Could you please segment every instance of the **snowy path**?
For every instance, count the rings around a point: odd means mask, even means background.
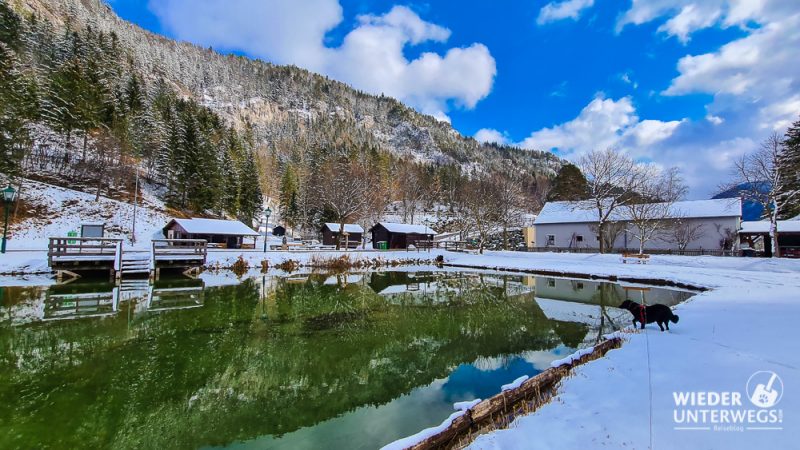
[[[712,288],[675,309],[682,318],[670,333],[661,333],[653,323],[645,333],[629,334],[627,343],[619,350],[610,352],[607,357],[578,368],[574,376],[564,381],[554,401],[533,414],[519,419],[508,429],[481,436],[471,445],[473,449],[590,448],[796,448],[796,431],[800,425],[800,355],[796,350],[796,318],[800,317],[800,261],[735,258],[691,257],[654,257],[648,265],[622,265],[617,255],[528,254],[489,253],[482,257],[466,255],[449,258],[452,263],[510,269],[547,270],[663,279]],[[774,371],[786,385],[785,394],[773,408],[761,409],[750,403],[746,387],[749,377],[758,371]],[[755,420],[724,431],[713,431],[714,423],[676,423],[674,416],[675,411],[680,419],[686,410],[708,410],[709,417],[754,409]],[[677,407],[672,392],[739,392],[742,396],[741,405]],[[771,410],[781,420],[775,423],[758,423]],[[710,426],[711,430],[683,430],[675,427]],[[652,380],[648,382],[648,352]]]

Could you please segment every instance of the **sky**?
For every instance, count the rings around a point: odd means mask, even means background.
[[[441,0],[431,1],[371,0],[108,0],[119,16],[165,36],[281,64],[293,64],[334,78],[368,92],[393,96],[422,112],[449,122],[461,133],[476,139],[551,151],[573,162],[594,149],[617,148],[638,160],[664,167],[679,166],[690,189],[689,198],[709,198],[730,178],[732,162],[755,148],[773,132],[783,133],[790,123],[800,119],[800,0],[493,0]]]

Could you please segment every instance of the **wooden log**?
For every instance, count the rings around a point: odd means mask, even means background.
[[[464,415],[457,418],[444,430],[408,448],[415,450],[423,450],[445,448],[471,430],[477,430],[480,426],[493,420],[496,415],[509,413],[522,401],[526,399],[540,399],[543,393],[549,393],[548,397],[554,394],[554,386],[566,376],[575,367],[603,356],[610,350],[621,345],[621,338],[617,337],[604,341],[595,346],[591,352],[576,359],[569,363],[547,369],[522,383],[516,388],[507,390],[479,403],[466,411]],[[540,406],[537,401],[534,409]]]

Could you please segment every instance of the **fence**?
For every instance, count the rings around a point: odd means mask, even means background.
[[[671,249],[654,249],[645,251],[646,254],[655,255],[701,256],[741,256],[741,250],[725,250],[695,249],[677,250]],[[533,247],[529,248],[520,248],[521,251],[544,253],[600,253],[599,248],[579,248],[557,247]],[[628,253],[637,249],[614,248],[605,252],[615,254]]]
[[[437,241],[423,240],[413,241],[412,245],[418,250],[429,250],[434,248],[455,251],[461,251],[467,248],[467,241]]]

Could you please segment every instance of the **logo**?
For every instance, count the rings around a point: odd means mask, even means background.
[[[748,397],[752,404],[760,408],[770,408],[776,405],[780,401],[783,391],[783,383],[781,379],[775,372],[769,371],[760,371],[755,373],[749,378],[746,386]]]
[[[691,391],[673,392],[673,398],[675,405],[673,412],[674,430],[698,430],[732,432],[741,432],[754,430],[765,431],[783,431],[783,410],[776,408],[782,397],[784,387],[783,382],[779,375],[772,371],[757,371],[748,378],[744,392],[736,390]]]

